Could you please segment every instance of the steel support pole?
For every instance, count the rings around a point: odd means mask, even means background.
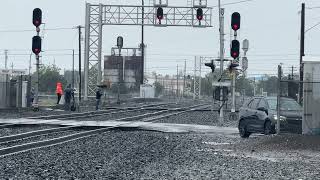
[[[221,2],[222,1],[218,0],[219,12],[219,22],[220,40],[220,71],[221,81],[222,79],[224,68],[224,10],[225,9],[221,8]],[[219,121],[220,125],[222,125],[224,121],[224,117],[223,98],[223,89],[224,88],[220,87],[221,88],[220,95],[220,114]]]
[[[31,77],[31,73],[32,63],[31,65],[32,57],[32,53],[30,53],[29,60],[29,71],[28,69],[29,73],[29,77]],[[31,78],[30,79],[31,81]]]
[[[198,84],[198,80],[197,77],[198,79],[197,73],[198,69],[197,71],[197,58],[195,55],[194,66],[194,78],[193,93],[193,98],[195,101],[198,97],[197,96],[198,91],[197,93],[198,89],[197,88]]]
[[[303,83],[300,82],[303,82],[303,57],[305,54],[305,3],[302,3],[301,18],[301,23],[300,46],[300,76],[299,93],[299,103],[302,104],[303,102]]]
[[[177,64],[177,68],[176,81],[176,96],[178,100],[179,94],[179,67]]]
[[[85,44],[84,67],[84,100],[88,100],[88,96],[89,74],[89,47],[90,29],[90,7],[91,7],[89,3],[86,3],[86,10],[85,27]]]
[[[117,95],[117,104],[120,104],[120,82],[121,78],[120,67],[120,62],[118,62],[118,80]]]
[[[102,81],[102,66],[101,68],[102,60],[102,37],[103,19],[102,14],[103,16],[103,5],[101,4],[99,4],[99,34],[98,51],[98,66],[97,68],[98,72],[97,81],[97,85],[100,85]]]
[[[144,0],[142,0],[142,24],[141,28],[142,26],[141,37],[141,51],[142,63],[141,80],[140,84],[144,84],[144,77],[145,71],[144,73],[145,69],[144,67],[145,65],[145,52],[144,37]]]
[[[182,97],[184,98],[185,97],[186,87],[186,61],[185,59],[184,66],[184,75],[183,79],[184,77],[183,82],[183,92]]]
[[[35,93],[35,97],[34,101],[35,99],[34,107],[37,108],[39,107],[39,66],[40,64],[39,59],[39,55],[36,55],[36,80]]]
[[[8,55],[8,50],[5,50],[5,69],[7,69]]]
[[[201,98],[201,88],[202,74],[202,59],[200,56],[200,62],[199,67],[200,65],[199,70],[200,70],[199,75],[199,93],[198,91],[199,95],[199,101]]]
[[[74,50],[72,50],[72,88],[74,88],[74,80],[75,82],[74,75],[74,71],[75,73],[74,66],[74,59],[75,53],[74,55]]]
[[[82,96],[81,98],[82,94],[82,73],[81,66],[82,62],[81,59],[82,55],[81,51],[82,53],[81,42],[81,28],[82,28],[79,24],[78,28],[79,38],[78,36],[79,40],[78,38],[79,44],[79,103],[81,102]]]
[[[235,113],[235,106],[236,102],[235,97],[235,92],[236,86],[235,88],[236,84],[236,75],[235,71],[233,71],[232,80],[232,107],[231,112],[234,113]]]
[[[275,126],[278,128],[276,128],[278,136],[280,133],[280,106],[281,90],[281,77],[282,69],[280,65],[278,65],[278,83],[277,98],[277,125]]]

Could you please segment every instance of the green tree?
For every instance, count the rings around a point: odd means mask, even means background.
[[[238,78],[237,76],[236,85],[236,91],[241,93],[242,95],[253,96],[253,92],[254,88],[253,85],[249,79],[244,76],[239,76]],[[244,92],[246,94],[243,94],[243,90]]]
[[[160,82],[156,82],[153,84],[155,88],[155,96],[157,97],[163,92],[164,88],[161,84]]]
[[[54,65],[44,65],[40,67],[39,72],[39,91],[42,92],[50,93],[54,93],[56,89],[56,84],[57,82],[61,82],[63,85],[63,87],[66,87],[67,83],[66,78],[65,80],[64,76],[60,75],[60,71],[61,69]],[[36,71],[32,76],[32,81],[33,87],[35,86],[36,82]]]

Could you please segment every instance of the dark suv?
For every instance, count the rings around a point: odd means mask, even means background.
[[[273,134],[277,131],[275,130],[277,119],[277,97],[253,97],[240,108],[238,129],[241,137],[247,138],[253,133],[262,133],[266,135]],[[289,98],[280,98],[280,128],[281,132],[301,133],[302,129],[302,109],[300,105],[294,100]]]

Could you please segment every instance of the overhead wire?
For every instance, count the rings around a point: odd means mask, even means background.
[[[36,30],[32,29],[33,30],[29,29],[24,29],[26,30],[0,30],[0,33],[10,33],[25,32],[33,32]],[[47,31],[51,31],[66,30],[72,30],[76,29],[74,27],[70,28],[56,27],[58,28],[48,28],[44,29]]]

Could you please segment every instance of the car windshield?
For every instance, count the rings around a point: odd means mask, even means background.
[[[280,109],[286,111],[299,111],[301,110],[301,106],[295,101],[290,99],[281,99],[280,104]],[[267,100],[269,105],[270,109],[275,110],[276,110],[277,106],[277,99],[269,99]]]

